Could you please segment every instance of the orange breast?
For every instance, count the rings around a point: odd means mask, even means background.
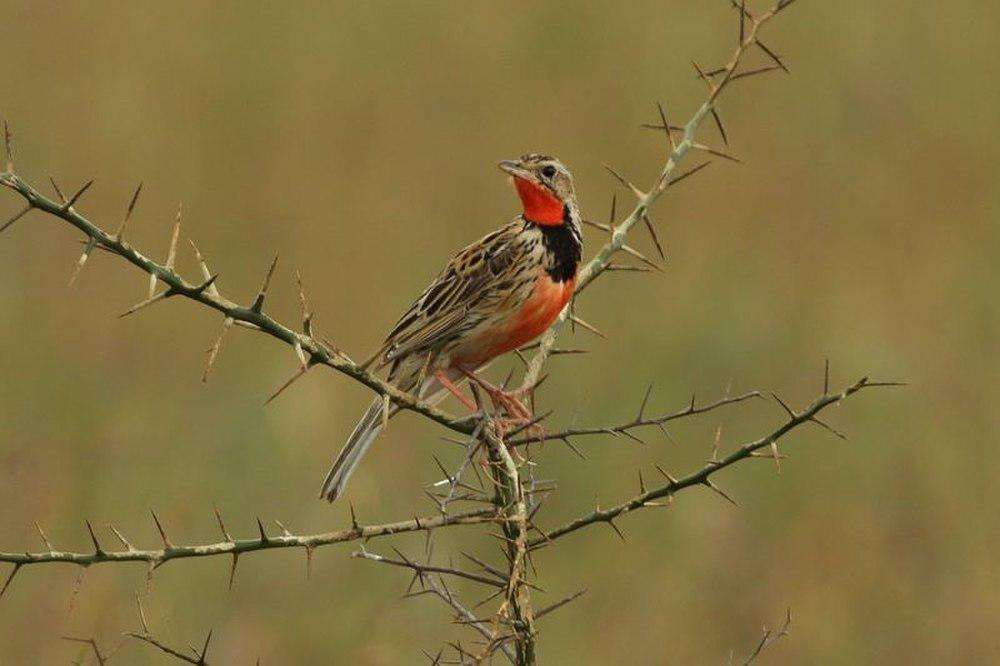
[[[543,272],[536,281],[530,296],[513,315],[510,319],[493,330],[485,332],[479,341],[474,359],[460,359],[464,362],[482,362],[522,346],[532,341],[550,327],[572,296],[575,285],[575,278],[562,282],[554,282],[548,274]]]

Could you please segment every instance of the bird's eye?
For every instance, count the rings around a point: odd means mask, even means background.
[[[542,171],[543,176],[547,178],[551,178],[555,176],[556,172],[556,167],[549,165],[543,168]]]

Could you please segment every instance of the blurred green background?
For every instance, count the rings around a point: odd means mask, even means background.
[[[649,381],[657,411],[681,408],[693,390],[706,399],[756,387],[801,406],[818,393],[827,356],[838,386],[866,375],[909,382],[909,387],[862,394],[828,414],[850,442],[804,427],[787,441],[781,475],[767,462],[749,462],[718,477],[740,507],[693,488],[666,511],[646,511],[621,521],[628,543],[599,526],[538,555],[539,607],[585,586],[589,594],[541,623],[541,663],[725,663],[731,648],[742,654],[791,607],[793,633],[767,653],[765,663],[983,663],[1000,659],[998,427],[998,186],[996,3],[799,2],[764,33],[793,71],[737,83],[720,107],[742,166],[719,162],[660,201],[653,213],[669,252],[664,274],[609,273],[581,298],[578,312],[610,337],[567,332],[563,342],[591,350],[587,356],[555,359],[538,409],[558,409],[550,424],[593,424],[631,418]],[[704,95],[689,63],[720,64],[736,44],[736,19],[727,2],[668,1],[611,2],[119,3],[2,3],[0,113],[15,129],[20,173],[41,188],[51,173],[66,190],[97,177],[81,211],[113,230],[137,181],[146,183],[129,236],[141,248],[161,257],[178,200],[185,205],[184,237],[196,239],[229,297],[250,300],[274,251],[282,253],[269,307],[281,320],[297,321],[294,267],[305,275],[321,331],[354,356],[363,358],[453,252],[516,215],[518,202],[494,163],[527,151],[552,152],[573,168],[585,214],[604,220],[613,186],[602,161],[647,185],[663,158],[663,137],[637,126],[655,120],[658,99],[681,121]],[[290,350],[239,328],[230,334],[207,387],[200,382],[205,350],[220,330],[220,318],[188,303],[171,302],[120,322],[114,317],[145,294],[145,278],[122,262],[96,254],[74,288],[65,287],[80,246],[67,225],[32,213],[0,239],[0,550],[37,549],[36,519],[59,548],[89,549],[83,520],[116,524],[138,545],[158,543],[147,510],[154,506],[177,542],[215,540],[214,502],[237,535],[251,536],[256,515],[302,532],[347,526],[347,502],[330,507],[314,499],[322,474],[368,400],[367,391],[335,373],[316,371],[266,410],[262,402],[296,367]],[[210,626],[219,663],[418,663],[448,639],[470,637],[433,598],[399,601],[409,576],[349,557],[349,544],[317,551],[311,581],[298,551],[244,557],[232,593],[225,559],[170,564],[157,572],[145,603],[154,630],[169,643],[199,642]],[[94,636],[108,649],[137,624],[132,593],[146,591],[143,566],[92,568],[74,599],[75,569],[64,565],[26,569],[0,604],[0,655],[10,664],[61,664],[90,657],[60,635]],[[708,456],[717,425],[725,448],[762,433],[783,418],[776,404],[760,400],[676,426],[673,444],[651,431],[646,448],[614,437],[580,441],[586,462],[556,443],[539,452],[539,474],[560,480],[561,491],[537,517],[544,526],[636,491],[636,469],[691,470]],[[352,482],[348,495],[365,523],[433,513],[420,488],[440,477],[431,455],[458,460],[438,429],[409,414],[394,422]],[[473,528],[436,534],[440,557],[464,549],[495,558],[496,544]],[[115,660],[132,664],[168,664],[155,650],[127,642]],[[374,551],[422,552],[422,535],[370,544]],[[10,193],[0,196],[0,214],[12,214],[21,203]],[[197,275],[185,242],[179,266]]]

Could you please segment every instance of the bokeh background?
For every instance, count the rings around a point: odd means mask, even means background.
[[[539,606],[585,586],[584,598],[540,623],[542,663],[719,663],[750,650],[761,630],[792,610],[792,634],[767,653],[765,663],[984,663],[1000,659],[998,429],[998,186],[996,3],[799,2],[764,34],[793,71],[738,83],[720,107],[742,166],[719,162],[659,202],[653,214],[669,252],[664,274],[609,273],[579,301],[580,314],[608,334],[606,341],[579,330],[564,340],[591,353],[554,360],[539,406],[558,410],[550,423],[606,423],[632,416],[649,381],[657,410],[677,410],[693,392],[709,400],[726,389],[774,391],[798,406],[819,392],[826,357],[838,386],[861,376],[908,381],[909,387],[861,394],[828,415],[850,442],[804,427],[787,441],[781,475],[767,462],[749,462],[718,477],[740,507],[693,488],[666,511],[647,511],[621,521],[628,543],[597,527],[539,555]],[[663,136],[639,129],[662,100],[676,121],[691,113],[704,93],[689,63],[720,64],[736,43],[735,16],[724,1],[605,2],[117,3],[2,2],[0,113],[15,128],[20,172],[41,187],[50,173],[67,189],[98,178],[81,210],[113,229],[137,180],[146,184],[129,237],[156,257],[164,253],[176,204],[184,202],[184,237],[197,239],[229,297],[251,299],[274,251],[282,254],[269,308],[283,320],[297,320],[293,268],[305,276],[321,330],[357,358],[365,355],[455,250],[510,219],[519,209],[495,162],[528,151],[551,151],[573,168],[585,213],[603,220],[613,188],[602,161],[646,185],[663,159]],[[214,502],[237,535],[252,536],[257,515],[305,532],[346,526],[347,503],[330,507],[314,499],[322,474],[370,396],[336,373],[316,371],[266,410],[261,402],[296,366],[289,349],[240,329],[231,332],[207,387],[200,382],[204,354],[222,325],[218,317],[188,303],[171,302],[122,321],[114,317],[145,294],[145,278],[121,262],[96,254],[75,288],[66,289],[79,238],[65,225],[33,213],[0,238],[0,550],[36,549],[36,519],[59,548],[89,548],[83,521],[117,524],[138,545],[158,543],[148,512],[154,506],[177,542],[215,540]],[[158,572],[147,595],[143,566],[97,566],[73,594],[77,571],[68,565],[26,569],[0,604],[0,653],[9,664],[60,664],[92,658],[60,635],[94,636],[109,650],[137,623],[132,594],[139,591],[159,637],[182,646],[216,630],[212,655],[222,664],[415,663],[465,632],[433,598],[399,601],[409,576],[349,557],[348,544],[318,551],[311,581],[298,551],[244,557],[233,592],[227,591],[228,559],[173,563]],[[673,444],[651,431],[645,447],[614,437],[580,441],[586,462],[557,444],[539,452],[540,473],[562,486],[538,519],[544,526],[636,491],[636,469],[690,470],[708,457],[717,425],[728,448],[780,422],[780,407],[761,400],[676,426]],[[364,522],[433,512],[420,488],[439,477],[431,454],[453,462],[458,454],[429,423],[404,415],[375,446],[348,492]],[[437,534],[440,556],[463,549],[494,557],[496,544],[473,529]],[[132,664],[168,664],[164,655],[127,642],[114,660]],[[371,545],[420,553],[422,535]],[[0,212],[11,215],[21,203],[4,193]],[[179,267],[197,274],[185,242]]]

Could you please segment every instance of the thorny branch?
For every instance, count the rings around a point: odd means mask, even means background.
[[[657,106],[669,147],[667,160],[652,186],[646,192],[640,189],[609,167],[610,172],[636,197],[636,205],[625,219],[616,225],[613,220],[606,228],[611,236],[593,258],[581,267],[577,280],[577,294],[613,265],[613,257],[625,248],[627,235],[637,223],[643,222],[652,233],[653,228],[648,211],[667,189],[706,166],[707,161],[685,173],[674,176],[678,166],[692,149],[717,154],[722,151],[710,150],[696,140],[697,132],[706,118],[712,116],[724,141],[728,142],[718,112],[718,101],[731,82],[760,72],[739,72],[738,68],[749,51],[754,48],[761,50],[777,63],[782,63],[771,49],[763,45],[758,36],[761,27],[790,5],[795,0],[779,0],[768,10],[758,16],[753,15],[734,0],[734,4],[739,11],[740,35],[739,43],[726,65],[715,72],[717,76],[706,80],[708,91],[706,98],[691,118],[682,126],[674,126],[669,123],[662,106]],[[528,364],[522,386],[526,388],[536,385],[561,328],[571,313],[568,306],[554,324],[542,337],[538,349]],[[680,134],[680,141],[675,140],[674,131]]]
[[[100,647],[96,639],[92,638],[75,637],[71,636],[62,636],[61,638],[66,641],[80,644],[86,647],[87,651],[92,654],[98,666],[104,666],[114,655],[121,646],[109,652],[104,652]],[[84,662],[74,662],[79,664]]]
[[[496,576],[487,576],[453,567],[445,567],[419,563],[407,558],[400,552],[396,550],[399,559],[395,559],[378,555],[363,549],[352,553],[353,557],[410,569],[421,576],[432,573],[451,575],[494,587],[504,587],[506,581]]]
[[[506,577],[504,573],[491,567],[485,568],[493,577],[482,576],[450,567],[435,566],[430,564],[430,552],[426,564],[415,562],[397,551],[400,560],[390,559],[363,550],[354,552],[351,556],[372,561],[411,569],[414,573],[410,586],[419,583],[421,589],[417,592],[407,592],[407,598],[428,594],[432,594],[450,606],[456,612],[456,622],[470,626],[479,633],[486,641],[482,650],[482,654],[491,654],[499,648],[511,663],[519,663],[515,654],[509,643],[509,636],[499,636],[490,621],[476,616],[474,612],[463,604],[445,582],[443,575],[449,574],[493,587],[505,588],[506,584]],[[465,663],[463,656],[467,656],[464,650],[459,650],[460,663]],[[487,599],[491,599],[500,593],[493,593]]]
[[[39,210],[64,220],[86,234],[85,257],[95,246],[122,258],[149,274],[152,287],[147,298],[128,309],[120,316],[127,316],[161,301],[178,296],[198,302],[221,313],[224,318],[224,330],[235,324],[267,334],[293,347],[300,367],[326,366],[349,376],[388,398],[402,408],[415,411],[455,431],[469,433],[473,427],[471,419],[454,417],[408,394],[360,367],[344,354],[313,334],[310,313],[304,312],[302,334],[295,331],[264,313],[263,308],[269,283],[275,269],[277,257],[272,261],[262,286],[251,305],[241,305],[226,298],[220,293],[217,283],[218,275],[209,273],[203,257],[194,249],[203,271],[203,280],[189,283],[174,268],[180,224],[179,216],[175,224],[166,261],[160,264],[133,247],[123,236],[125,224],[115,233],[109,233],[78,212],[74,206],[94,181],[89,181],[68,200],[60,194],[61,203],[49,199],[14,172],[12,162],[8,170],[0,174],[0,184],[22,195],[28,206],[0,228],[0,233],[31,210]],[[221,337],[211,349],[206,375],[219,350]],[[125,221],[130,217],[140,190],[137,190],[129,205]],[[155,293],[156,281],[165,283],[165,290]]]
[[[187,650],[175,647],[167,643],[151,632],[139,596],[136,594],[136,603],[141,630],[124,632],[124,637],[138,640],[157,649],[175,659],[180,661],[198,666],[208,666],[207,655],[213,632],[209,631],[200,648],[189,644]],[[108,652],[103,651],[95,638],[88,638],[64,636],[63,640],[78,643],[86,646],[99,666],[105,666],[111,659],[123,646],[122,640],[114,649]],[[74,663],[80,666],[84,663],[82,660]]]
[[[124,632],[126,636],[139,640],[152,646],[178,660],[198,666],[208,666],[207,655],[212,636],[212,631],[208,632],[201,648],[190,646],[187,652],[171,646],[159,639],[150,631],[141,602],[137,595],[136,601],[141,630],[137,631]]]
[[[639,494],[613,507],[606,509],[596,509],[591,513],[573,520],[534,539],[528,544],[533,549],[551,544],[554,540],[588,526],[601,523],[607,523],[617,530],[614,520],[623,514],[646,507],[663,506],[655,501],[666,498],[669,502],[678,491],[695,486],[705,486],[715,491],[732,503],[731,498],[720,490],[711,478],[715,473],[740,461],[755,457],[764,457],[779,460],[778,441],[797,427],[807,423],[814,423],[829,430],[827,425],[818,419],[818,414],[827,407],[839,403],[865,388],[898,385],[890,382],[872,382],[866,377],[836,393],[829,393],[827,380],[824,381],[824,392],[803,410],[797,412],[789,408],[775,396],[778,401],[788,413],[789,419],[770,433],[745,444],[724,458],[707,462],[701,469],[681,478],[675,478],[661,468],[660,473],[667,479],[667,483],[650,489],[642,487]],[[762,456],[757,452],[765,448],[770,448],[770,455]]]
[[[789,628],[791,624],[791,610],[787,609],[782,625],[776,630],[770,629],[765,625],[762,630],[762,636],[755,646],[753,650],[742,662],[742,666],[748,666],[754,662],[762,653],[778,640],[785,637],[789,634]],[[734,663],[735,654],[730,652],[728,664],[732,666]]]
[[[504,654],[511,663],[517,664],[517,657],[511,648],[507,637],[498,637],[489,623],[476,617],[474,613],[460,602],[440,577],[435,581],[433,577],[427,576],[424,582],[428,591],[434,594],[452,607],[460,621],[470,626],[483,636],[487,642],[483,652],[491,653],[498,649]],[[460,659],[459,663],[467,663],[466,656],[473,657],[477,656],[466,653],[461,647],[457,646]]]
[[[508,564],[505,598],[495,615],[496,619],[510,625],[512,629],[518,664],[534,664],[536,660],[535,653],[535,623],[528,582],[528,541],[530,502],[521,480],[521,471],[504,441],[496,435],[496,431],[489,427],[484,430],[490,465],[490,475],[496,486],[495,506],[506,507],[506,520],[500,524],[504,539]]]
[[[414,572],[414,582],[420,582],[421,592],[416,594],[433,593],[453,607],[461,621],[473,627],[485,640],[477,653],[457,648],[459,663],[483,663],[499,648],[515,664],[535,664],[535,617],[529,592],[528,562],[530,555],[528,547],[529,513],[528,493],[520,480],[521,469],[514,459],[509,448],[497,434],[495,424],[491,424],[482,431],[488,454],[488,474],[495,491],[495,506],[504,508],[506,520],[500,523],[502,548],[507,561],[507,571],[502,571],[470,555],[465,556],[484,570],[483,575],[451,567],[432,566],[430,553],[426,564],[418,563],[397,551],[398,560],[375,555],[364,550],[355,552],[353,556],[372,561],[410,569]],[[496,589],[476,607],[495,598],[501,599],[499,606],[489,619],[477,617],[460,602],[444,583],[444,574],[465,579]],[[560,608],[578,597],[578,593],[549,606],[539,613],[539,617]]]
[[[265,298],[278,261],[277,255],[270,264],[256,297],[246,306],[224,297],[201,252],[190,242],[201,272],[199,281],[189,282],[175,270],[182,212],[178,209],[167,254],[161,264],[135,248],[124,237],[142,187],[136,190],[116,231],[110,234],[75,209],[94,181],[89,181],[68,198],[53,180],[58,202],[43,195],[15,173],[11,136],[5,125],[6,170],[0,174],[0,184],[23,196],[26,206],[0,227],[0,234],[34,209],[62,219],[84,233],[84,249],[74,268],[70,283],[75,281],[95,248],[122,258],[150,276],[147,297],[121,315],[125,316],[177,295],[220,312],[222,331],[209,350],[203,379],[207,379],[227,333],[234,325],[257,330],[291,346],[296,356],[297,372],[272,396],[273,399],[314,366],[324,365],[368,386],[385,399],[471,438],[463,443],[469,452],[455,475],[444,470],[448,491],[442,498],[433,495],[441,515],[381,525],[360,526],[352,508],[352,528],[322,534],[294,535],[278,523],[282,534],[268,535],[258,519],[258,537],[234,540],[218,517],[224,541],[196,546],[175,546],[154,513],[153,518],[164,545],[159,549],[135,549],[116,527],[108,526],[124,549],[104,549],[91,523],[87,522],[93,552],[57,552],[39,527],[46,551],[35,553],[0,552],[0,561],[14,566],[0,591],[0,597],[23,566],[64,561],[84,568],[106,562],[146,562],[150,572],[174,559],[228,555],[232,558],[230,585],[240,554],[276,548],[304,548],[308,565],[315,547],[421,530],[430,536],[432,530],[453,525],[493,523],[501,528],[499,536],[507,566],[499,569],[470,555],[484,573],[414,561],[396,550],[399,560],[360,550],[355,557],[411,570],[422,589],[444,601],[456,612],[459,621],[477,631],[485,639],[476,653],[452,643],[459,660],[442,662],[440,652],[434,663],[481,663],[500,650],[513,664],[535,664],[536,620],[576,599],[581,591],[535,613],[529,592],[532,551],[591,524],[607,523],[624,539],[614,519],[642,507],[664,506],[656,501],[666,498],[668,504],[677,492],[697,484],[711,488],[729,499],[712,481],[714,473],[751,457],[779,458],[778,441],[792,430],[809,421],[841,435],[817,418],[825,407],[848,398],[863,388],[884,385],[863,379],[837,393],[829,393],[827,374],[822,395],[796,413],[776,396],[789,418],[773,431],[720,459],[716,455],[703,467],[679,480],[658,467],[668,482],[648,490],[640,473],[640,493],[609,509],[599,509],[546,532],[535,526],[534,517],[542,504],[537,494],[552,488],[534,478],[533,470],[516,447],[547,440],[562,440],[571,446],[570,437],[610,434],[639,440],[634,430],[650,426],[662,429],[668,421],[703,413],[761,395],[756,391],[697,406],[694,397],[684,410],[649,418],[645,414],[648,389],[636,418],[613,426],[568,428],[554,432],[537,434],[537,424],[545,416],[506,434],[483,408],[478,413],[461,419],[423,402],[376,377],[313,331],[312,315],[297,273],[303,315],[300,333],[264,313]],[[605,271],[662,269],[625,241],[629,233],[640,221],[649,233],[660,259],[666,258],[649,210],[666,190],[707,166],[705,161],[684,173],[674,174],[691,149],[731,161],[740,162],[726,150],[716,149],[696,139],[700,127],[709,116],[728,147],[727,134],[717,104],[731,82],[777,70],[789,71],[780,57],[757,36],[761,27],[795,0],[781,0],[757,17],[747,11],[743,0],[730,2],[739,11],[739,43],[725,66],[707,71],[695,64],[693,68],[709,89],[703,102],[683,126],[671,125],[663,106],[657,105],[659,124],[644,125],[664,132],[668,145],[666,161],[655,181],[646,191],[637,187],[610,166],[608,170],[637,199],[634,208],[620,223],[615,221],[615,200],[608,224],[589,223],[609,234],[607,242],[582,266],[577,279],[578,294]],[[561,326],[567,320],[600,335],[602,334],[573,311],[573,302],[538,343],[533,358],[527,360],[521,388],[530,392],[541,383],[543,365],[555,353],[578,353],[554,347]],[[151,635],[140,604],[141,631],[127,634],[190,664],[205,664],[211,632],[201,649],[176,650]],[[469,609],[445,585],[445,575],[484,585],[494,591],[485,599]],[[476,489],[460,480],[479,447],[488,457],[487,478],[494,491],[492,500],[484,489]],[[786,634],[790,616],[778,633],[768,631],[745,663],[750,663],[771,643]],[[461,500],[486,502],[490,507],[461,513],[448,513],[448,502]],[[758,50],[770,60],[770,66],[740,69],[748,52]],[[489,618],[478,618],[473,611],[488,600],[499,599],[499,608]],[[645,264],[644,268],[615,263],[620,251]],[[94,640],[69,638],[90,646],[100,664],[107,660]]]
[[[665,432],[665,423],[685,417],[706,413],[717,408],[742,402],[752,398],[758,398],[762,395],[756,390],[736,396],[726,396],[714,402],[698,406],[693,395],[688,406],[676,412],[656,417],[646,417],[644,413],[652,386],[649,386],[636,417],[627,422],[606,426],[580,427],[551,432],[543,432],[533,435],[507,440],[508,446],[517,446],[553,440],[567,440],[571,437],[604,434],[616,436],[623,435],[642,442],[632,431],[640,427],[655,426]]]
[[[461,513],[434,516],[378,525],[361,525],[355,520],[351,528],[323,533],[296,535],[284,530],[279,534],[268,535],[258,519],[258,536],[248,539],[234,539],[219,520],[224,539],[216,543],[188,546],[174,545],[155,513],[153,518],[164,545],[158,549],[138,549],[132,546],[113,525],[108,527],[125,548],[121,550],[105,550],[91,527],[90,533],[94,549],[89,552],[56,551],[42,531],[40,533],[47,550],[39,552],[0,552],[0,561],[13,564],[14,568],[0,592],[1,596],[19,569],[24,566],[58,562],[74,564],[82,567],[111,562],[144,562],[152,569],[173,560],[227,555],[237,558],[243,554],[264,550],[288,548],[302,548],[309,556],[316,547],[418,531],[426,532],[443,527],[496,522],[504,520],[498,516],[495,508],[491,507]]]

